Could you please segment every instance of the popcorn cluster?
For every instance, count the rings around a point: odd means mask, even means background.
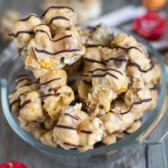
[[[16,80],[16,89],[9,97],[11,111],[18,117],[22,129],[32,132],[36,138],[40,139],[42,143],[54,147],[59,146],[67,150],[76,149],[83,152],[94,148],[96,144],[108,145],[114,143],[137,130],[142,125],[141,119],[146,110],[155,108],[158,95],[157,90],[161,72],[159,66],[155,60],[150,60],[147,52],[144,46],[138,42],[131,36],[121,33],[115,36],[110,29],[103,25],[80,30],[75,27],[75,14],[72,8],[66,7],[58,7],[54,6],[49,8],[40,18],[33,14],[17,22],[14,28],[13,35],[26,67],[30,69],[38,80],[34,81],[26,75],[19,76]]]
[[[75,15],[74,10],[69,7],[60,7],[52,6],[42,15],[41,20],[37,15],[33,14],[24,19],[20,20],[15,24],[13,32],[11,35],[15,38],[16,45],[20,52],[24,60],[26,67],[33,71],[35,77],[38,78],[52,70],[59,68],[63,68],[67,64],[71,65],[79,59],[85,53],[85,49],[82,44],[81,33],[75,26]]]
[[[13,39],[12,37],[7,34],[11,33],[13,31],[13,27],[16,21],[19,20],[20,16],[19,13],[15,12],[17,11],[11,10],[6,10],[2,15],[2,17],[0,19],[0,34],[4,42],[8,43],[12,41]]]
[[[101,0],[81,0],[72,0],[74,1],[66,0],[44,0],[41,5],[42,10],[46,10],[49,7],[54,5],[69,6],[70,6],[76,11],[77,15],[77,19],[76,19],[78,24],[83,24],[90,20],[95,18],[99,16],[102,12],[103,5],[103,1]]]

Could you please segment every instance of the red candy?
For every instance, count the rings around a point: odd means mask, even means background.
[[[7,162],[2,164],[1,163],[0,168],[29,168],[23,164],[24,163],[14,162]]]
[[[134,30],[139,34],[142,36],[143,36],[151,40],[156,40],[162,36],[166,29],[166,21],[165,17],[164,17],[158,13],[154,12],[148,12],[148,13],[144,15],[137,18],[134,22]]]

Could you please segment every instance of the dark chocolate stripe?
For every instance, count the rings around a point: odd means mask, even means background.
[[[92,74],[91,76],[97,78],[99,78],[104,77],[108,75],[116,79],[118,79],[118,77],[108,72],[107,73],[101,74]],[[84,74],[84,75],[81,76],[88,77],[89,77],[89,75]]]
[[[97,63],[101,64],[106,65],[104,61],[100,61],[88,58],[84,58],[85,61],[93,63]]]
[[[33,14],[31,15],[30,15],[27,17],[19,20],[17,21],[22,21],[23,22],[28,20],[33,16],[38,18],[37,15]]]
[[[111,68],[102,69],[100,68],[96,68],[98,69],[94,69],[93,71],[88,71],[89,73],[93,73],[97,71],[104,71],[102,72],[110,71],[114,71],[122,75],[123,75],[123,73],[115,69]]]
[[[21,53],[24,48],[25,47],[21,48],[18,48],[18,52]]]
[[[16,79],[23,77],[28,77],[28,75],[27,74],[24,74],[16,76]]]
[[[54,94],[48,94],[42,95],[38,98],[43,99],[44,99],[50,96],[59,96],[60,94],[61,93],[58,93]]]
[[[19,97],[20,97],[26,94],[23,93],[18,96]]]
[[[128,48],[121,46],[117,46],[111,47],[100,44],[96,45],[86,45],[87,48],[102,47],[104,47],[112,49],[119,49],[128,50],[135,49],[141,52],[142,53],[144,52],[140,49],[134,46]]]
[[[61,125],[56,125],[55,127],[57,128],[68,129],[77,131],[77,129],[69,126]]]
[[[42,121],[39,121],[41,122],[35,121],[32,122],[34,123],[39,127],[44,130],[46,130],[45,121],[46,120]]]
[[[148,98],[150,99],[146,99],[138,101],[132,103],[128,111],[122,112],[118,114],[126,114],[130,112],[134,105],[140,105],[140,104],[152,101],[152,98]],[[112,112],[111,110],[110,112]]]
[[[29,120],[25,125],[26,128],[30,123]]]
[[[113,61],[124,62],[128,62],[128,60],[123,58],[118,57],[120,58],[118,58],[117,56],[116,58],[112,58],[102,61],[100,61],[88,58],[84,58],[85,61],[93,63],[97,63],[105,65],[110,61],[113,60]]]
[[[76,147],[85,147],[82,145],[77,145],[65,142],[64,141],[64,145],[66,145]]]
[[[31,82],[24,85],[19,88],[32,85],[34,84],[37,84],[39,82],[37,81],[33,82]]]
[[[10,103],[10,110],[14,104],[20,101],[20,99],[16,99],[18,100],[14,100],[14,101]]]
[[[89,85],[92,85],[92,82],[91,82],[84,80],[83,81],[83,82]]]
[[[52,24],[53,21],[58,20],[64,20],[68,21],[70,20],[63,16],[55,16],[57,17],[53,17],[48,24],[50,24],[48,25]]]
[[[129,61],[125,58],[119,57],[114,57],[116,58],[111,58],[103,61],[106,63],[107,63],[112,60],[115,61],[123,62],[127,62]]]
[[[25,80],[30,81],[31,81],[31,79],[27,77],[28,78],[24,77],[26,78],[22,78],[16,82],[16,86],[17,85],[21,82]]]
[[[128,48],[121,46],[114,46],[116,47],[112,47],[111,49],[115,49],[115,48],[119,49],[128,50],[128,51],[132,49],[135,49],[141,52],[142,53],[144,52],[140,49],[134,46]]]
[[[57,79],[53,79],[41,84],[41,86],[44,85],[46,85],[54,81],[62,79],[60,78],[55,78]]]
[[[24,102],[23,103],[20,108],[20,110],[24,108],[27,104],[31,103],[31,102],[30,98],[29,100],[27,100]]]
[[[35,48],[35,51],[39,53],[44,53],[48,55],[55,55],[63,53],[72,52],[76,52],[81,50],[79,49],[75,49],[67,50],[63,50],[58,52],[52,53],[48,51],[44,50],[42,50]]]
[[[41,17],[44,17],[49,10],[52,9],[65,9],[63,8],[69,9],[74,12],[74,11],[71,7],[61,6],[50,6],[42,15]]]
[[[82,130],[79,131],[86,134],[92,134],[92,131]]]
[[[100,44],[94,44],[96,45],[92,44],[94,45],[88,44],[86,44],[86,47],[89,48],[102,47],[110,48],[111,47]]]
[[[63,40],[63,39],[72,37],[72,35],[67,35],[58,39],[55,40],[51,39],[49,35],[46,31],[42,30],[38,30],[34,33],[38,33],[39,32],[47,34],[48,38],[49,36],[50,41],[55,42],[57,42]]]
[[[155,86],[148,89],[153,90],[158,90],[158,87],[160,86],[156,85]]]
[[[126,131],[122,132],[127,135],[129,135],[131,134]]]
[[[92,77],[104,77],[108,75],[114,77],[116,79],[118,79],[118,77],[110,73],[107,73],[103,74],[93,74]]]
[[[138,70],[142,72],[142,73],[146,73],[151,70],[153,69],[154,65],[155,64],[151,63],[151,67],[149,69],[145,70],[141,69],[140,65],[136,63],[132,63],[130,62],[129,61],[128,66],[134,66],[138,68]]]
[[[19,31],[15,34],[11,33],[7,35],[11,36],[16,37],[20,35],[21,34],[27,34],[34,35],[34,32],[32,31]]]
[[[68,116],[76,120],[78,120],[78,118],[73,116],[73,115],[66,113],[64,115]]]
[[[142,90],[141,88],[137,88],[136,91],[138,92]]]

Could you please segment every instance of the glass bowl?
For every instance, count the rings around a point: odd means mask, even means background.
[[[76,159],[80,160],[80,164],[86,164],[87,160],[87,165],[91,165],[96,163],[99,164],[103,164],[103,162],[107,162],[108,160],[111,162],[116,160],[120,158],[124,155],[128,155],[130,152],[135,150],[137,146],[158,143],[160,143],[165,140],[166,133],[165,130],[168,124],[161,126],[160,130],[156,132],[154,130],[158,127],[156,127],[160,120],[164,119],[166,122],[167,113],[166,115],[167,96],[166,89],[167,91],[166,82],[167,75],[165,69],[164,64],[159,53],[146,42],[138,37],[135,38],[141,42],[146,46],[148,50],[157,60],[160,66],[162,73],[160,82],[159,87],[159,97],[156,108],[153,110],[146,112],[142,120],[143,124],[137,131],[112,145],[104,146],[99,147],[88,151],[83,153],[81,153],[76,150],[71,150],[67,151],[63,149],[59,148],[54,148],[44,145],[38,140],[34,138],[32,134],[25,131],[21,129],[19,123],[17,119],[11,112],[9,108],[8,95],[10,93],[14,90],[15,86],[15,77],[21,74],[25,74],[26,73],[30,74],[32,73],[24,69],[23,62],[18,53],[13,42],[9,46],[3,53],[0,58],[0,73],[1,103],[3,112],[9,124],[15,133],[23,140],[32,146],[36,148],[41,151],[46,153],[53,157]],[[113,32],[118,32],[118,29],[113,29]],[[70,165],[74,163],[66,163]]]

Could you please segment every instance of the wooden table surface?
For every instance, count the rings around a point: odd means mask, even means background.
[[[75,166],[67,166],[67,160],[63,158],[64,159],[56,158],[52,158],[48,156],[33,148],[29,145],[20,139],[12,130],[9,126],[3,115],[2,110],[0,110],[0,163],[8,161],[20,161],[24,163],[30,167],[28,168],[70,168],[72,167],[77,168],[81,167],[91,168],[87,166],[79,166],[79,160],[73,160],[73,165]],[[100,167],[103,168],[114,168],[112,167],[118,168],[116,167],[125,168],[134,168],[132,167],[141,168],[168,168],[167,166],[167,162],[166,153],[168,150],[167,144],[160,144],[162,145],[151,146],[145,147],[145,146],[140,148],[138,152],[133,153],[126,161],[124,159],[120,159],[117,163],[109,163],[105,165],[97,165],[94,167],[98,168]],[[133,0],[118,0],[114,1],[110,0],[106,0],[105,5],[105,11],[107,12],[118,8],[125,5],[129,2],[130,3],[135,3],[135,1]],[[0,4],[0,9],[2,12],[2,9],[7,8],[11,8],[16,7],[16,1],[11,0],[7,0],[10,2],[5,4],[5,0],[4,1],[0,0],[0,3],[4,5],[4,8]],[[19,1],[20,6],[17,6],[17,8],[23,11],[27,10],[28,11],[30,6],[24,10],[21,7],[25,1],[21,0],[17,0],[18,1]],[[109,4],[107,3],[110,2]]]

